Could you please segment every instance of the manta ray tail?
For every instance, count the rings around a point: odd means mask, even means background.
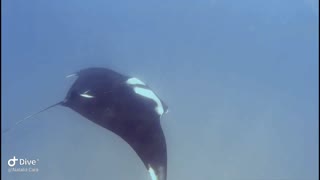
[[[3,134],[7,133],[8,132],[18,125],[19,124],[24,121],[36,115],[49,109],[58,105],[62,105],[63,103],[63,101],[56,103],[52,105],[37,112],[33,114],[28,116],[21,120],[15,123],[13,127],[5,129],[2,133]]]

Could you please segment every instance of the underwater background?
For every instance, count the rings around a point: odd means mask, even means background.
[[[85,67],[106,67],[131,76],[137,77],[150,85],[155,92],[168,104],[170,112],[162,118],[161,123],[167,140],[168,156],[168,180],[315,180],[319,178],[319,142],[318,133],[319,51],[319,0],[241,0],[165,0],[161,1],[151,0],[97,0],[87,1],[65,0],[2,0],[2,13],[2,130],[14,126],[15,122],[45,107],[62,100],[73,81],[65,76]],[[20,124],[2,137],[1,160],[3,180],[67,180],[71,179],[114,180],[150,180],[149,175],[142,162],[130,147],[116,135],[94,124],[68,108],[56,107]],[[39,172],[8,172],[9,167],[7,163],[14,155],[18,158],[36,159]]]

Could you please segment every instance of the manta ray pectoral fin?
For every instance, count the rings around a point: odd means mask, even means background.
[[[156,104],[155,110],[160,116],[160,117],[168,112],[168,107],[156,94],[156,93],[149,88],[148,87],[144,82],[137,78],[133,77],[130,78],[126,80],[126,84],[132,87],[135,93],[145,97],[153,100]]]
[[[159,180],[158,177],[155,172],[153,168],[149,165],[148,171],[150,175],[152,180]]]
[[[155,94],[152,90],[146,88],[138,87],[134,87],[133,89],[135,93],[147,98],[151,99],[152,100],[156,103],[155,111],[161,116],[165,112],[162,104],[161,101]]]
[[[128,79],[127,79],[126,83],[129,85],[135,86],[133,85],[141,85],[145,86],[146,84],[144,82],[137,78],[133,77]]]

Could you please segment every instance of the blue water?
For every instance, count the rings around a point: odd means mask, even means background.
[[[318,99],[319,13],[319,0],[273,0],[267,1],[247,0],[239,1],[205,0],[201,1],[191,0],[152,1],[148,0],[131,1],[127,0],[114,1],[98,0],[88,1],[2,0],[2,129],[10,127],[26,116],[63,99],[73,81],[64,77],[84,67],[98,66],[110,68],[139,78],[149,84],[169,106],[170,112],[160,121],[167,139],[168,153],[168,180],[315,180],[319,178]],[[71,110],[61,107],[57,107],[21,124],[2,138],[2,178],[6,180],[27,180],[88,179],[149,180],[150,178],[142,163],[130,147],[115,135],[93,124]],[[34,167],[40,171],[36,173],[26,173],[8,172],[7,161],[13,157],[39,160]]]

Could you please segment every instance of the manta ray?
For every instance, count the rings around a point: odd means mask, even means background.
[[[152,180],[166,180],[167,174],[167,150],[165,137],[161,127],[160,120],[163,115],[168,112],[168,107],[148,85],[137,78],[124,75],[107,68],[94,67],[80,70],[72,74],[67,76],[67,78],[76,78],[63,100],[40,111],[32,115],[25,118],[24,120],[30,118],[39,113],[59,105],[69,108],[78,113],[87,119],[108,130],[116,134],[129,144],[143,162],[150,175]]]

